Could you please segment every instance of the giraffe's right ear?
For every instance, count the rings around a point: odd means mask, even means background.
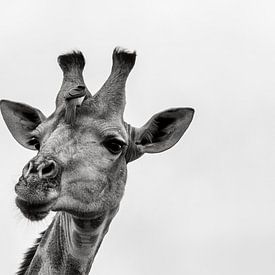
[[[137,130],[137,139],[135,143],[138,147],[139,151],[143,153],[158,153],[166,150],[170,148],[176,144],[185,132],[189,126],[193,118],[194,113],[194,109],[190,108],[173,108],[156,114],[142,127]]]
[[[46,117],[42,113],[42,112],[28,105],[21,103],[14,102],[6,100],[0,100],[0,107],[2,115],[7,126],[13,136],[20,144],[29,149],[35,150],[34,146],[31,142],[32,137],[31,133]]]

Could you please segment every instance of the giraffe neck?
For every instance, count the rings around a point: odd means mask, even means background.
[[[37,248],[34,256],[25,274],[60,274],[89,274],[94,258],[106,233],[107,233],[110,223],[117,212],[118,208],[103,214],[98,215],[91,219],[87,219],[77,218],[65,212],[58,212],[53,221],[44,234]]]

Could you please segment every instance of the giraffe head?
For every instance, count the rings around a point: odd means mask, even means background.
[[[63,82],[56,99],[56,109],[47,119],[42,112],[26,104],[2,100],[0,105],[2,114],[8,128],[15,139],[26,148],[37,151],[37,155],[26,164],[15,188],[17,196],[16,203],[24,215],[31,220],[41,220],[51,211],[66,211],[77,216],[84,217],[108,210],[118,206],[123,195],[127,173],[127,163],[139,158],[145,153],[156,153],[164,151],[176,144],[188,127],[192,120],[194,112],[193,108],[174,108],[156,114],[140,128],[132,127],[123,120],[123,115],[125,104],[125,86],[127,78],[134,65],[136,57],[136,53],[116,48],[113,53],[113,63],[110,75],[100,90],[93,97],[85,86],[82,74],[85,63],[83,55],[79,52],[75,52],[60,56],[58,61],[63,73]]]

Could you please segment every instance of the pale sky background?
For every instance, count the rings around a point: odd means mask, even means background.
[[[75,49],[82,50],[86,58],[85,79],[90,91],[96,92],[106,79],[110,71],[112,50],[117,45],[137,50],[137,62],[128,80],[125,120],[135,126],[141,126],[155,113],[171,107],[182,106],[194,107],[196,112],[193,122],[179,143],[169,151],[156,155],[147,155],[129,165],[127,187],[119,212],[113,221],[95,260],[91,274],[148,275],[271,275],[275,274],[275,49],[275,1],[252,0],[133,1],[20,1],[2,1],[0,5],[0,78],[1,82],[0,97],[27,103],[40,109],[48,116],[54,109],[54,100],[62,79],[61,71],[55,61],[59,54]],[[35,154],[16,143],[0,118],[1,154],[0,215],[1,219],[0,240],[1,274],[12,274],[16,271],[25,251],[46,227],[52,216],[41,222],[31,223],[25,219],[15,205],[14,187],[25,163]]]

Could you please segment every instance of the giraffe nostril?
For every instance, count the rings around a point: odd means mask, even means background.
[[[32,167],[29,171],[29,173],[33,174],[37,173],[37,169],[34,167]]]
[[[51,178],[56,176],[57,172],[58,171],[57,166],[55,162],[51,160],[52,161],[50,161],[44,165],[40,167],[39,172],[39,177],[42,178]]]
[[[55,167],[54,163],[50,163],[49,165],[42,169],[42,173],[43,175],[51,173],[55,168]]]
[[[31,161],[27,163],[23,169],[23,177],[27,178],[30,173],[36,173],[37,171],[35,167],[34,166],[32,161]]]
[[[37,175],[42,179],[52,178],[56,176],[59,170],[58,169],[56,162],[52,160],[46,160],[44,161],[38,165],[31,161],[25,165],[25,166],[23,169],[23,178],[27,178],[29,176],[35,176]]]

